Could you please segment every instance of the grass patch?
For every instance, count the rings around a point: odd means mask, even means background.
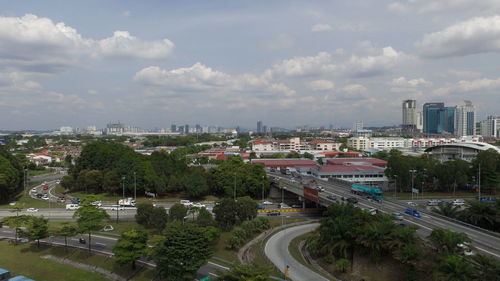
[[[66,280],[83,281],[88,280],[103,281],[107,279],[98,274],[78,269],[68,265],[61,264],[40,258],[41,255],[52,254],[50,250],[45,248],[38,249],[34,246],[30,245],[20,245],[16,246],[10,245],[6,242],[0,240],[0,263],[3,268],[10,270],[13,275],[22,275],[39,281]]]
[[[65,208],[64,204],[50,202],[50,207],[48,202],[44,200],[39,200],[31,198],[29,195],[24,194],[24,192],[20,192],[12,201],[16,201],[18,206],[22,206],[24,208],[31,208],[29,207],[38,208]],[[0,208],[9,208],[11,207],[7,202],[6,204],[2,204],[1,203]],[[27,190],[29,191],[31,188]]]
[[[156,274],[155,270],[150,268],[137,266],[135,272],[129,265],[125,266],[117,266],[114,259],[103,255],[91,254],[85,251],[69,248],[43,246],[39,249],[34,245],[27,244],[14,246],[2,241],[0,244],[0,264],[5,268],[17,275],[24,275],[39,281],[48,280],[77,280],[75,281],[94,280],[99,281],[107,279],[96,273],[78,269],[69,265],[61,264],[40,258],[44,255],[51,255],[68,259],[81,263],[100,267],[113,272],[125,278],[129,278],[134,276],[131,280],[143,281],[155,279]]]
[[[223,232],[220,237],[216,244],[213,247],[214,253],[213,251],[213,256],[226,260],[230,262],[237,262],[238,260],[237,255],[237,251],[229,249],[227,245],[227,241],[230,236],[230,232]]]
[[[51,168],[47,168],[49,169],[39,170],[29,170],[28,169],[27,174],[29,177],[41,175],[53,173],[55,170]]]

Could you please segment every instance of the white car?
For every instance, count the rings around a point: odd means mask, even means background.
[[[453,201],[453,205],[456,206],[461,206],[465,205],[465,200],[461,199],[456,199]]]
[[[456,245],[463,250],[463,254],[466,256],[476,255],[475,254],[475,253],[471,248],[471,246],[469,242],[462,242],[464,243],[460,243]]]
[[[103,206],[102,205],[101,201],[93,201],[95,202],[91,202],[91,205],[99,207]]]
[[[49,198],[48,194],[44,194],[42,198],[44,200],[49,200]]]
[[[194,203],[189,200],[180,200],[180,205],[181,203],[184,207],[188,208],[192,206],[193,204]]]
[[[125,208],[123,206],[119,205],[112,205],[111,208],[111,210],[125,210]]]
[[[106,225],[105,227],[104,225],[103,231],[110,231],[114,230],[113,226],[111,225]]]
[[[205,205],[201,203],[194,203],[190,206],[192,207],[201,208],[206,208],[206,205]]]
[[[261,204],[266,205],[273,205],[273,203],[269,201],[265,201]]]
[[[408,203],[407,201],[407,205],[410,206],[415,207],[418,205],[414,202],[409,201]]]
[[[37,192],[37,188],[35,187],[36,188],[32,188],[31,191],[32,193],[36,193]]]
[[[25,211],[30,212],[38,212],[39,210],[40,209],[33,208],[29,208]]]

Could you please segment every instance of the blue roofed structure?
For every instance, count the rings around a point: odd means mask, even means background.
[[[8,279],[8,281],[36,281],[34,280],[24,276],[18,276]]]

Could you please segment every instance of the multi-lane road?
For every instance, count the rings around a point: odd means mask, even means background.
[[[404,215],[404,223],[416,225],[419,228],[417,232],[420,236],[425,238],[431,233],[433,229],[441,228],[463,233],[467,234],[472,241],[472,245],[480,252],[499,258],[500,258],[500,237],[493,233],[468,226],[464,224],[447,219],[436,215],[430,212],[424,211],[421,218],[416,218],[408,215]],[[326,190],[319,193],[319,200],[320,204],[327,206],[335,203],[337,201],[328,199],[327,195],[332,194],[337,196],[346,198],[355,196],[350,191],[350,188],[332,182],[320,181],[314,178],[303,177],[304,180],[310,179],[314,179]],[[358,206],[365,208],[375,208],[380,211],[388,213],[398,212],[403,214],[406,207],[405,202],[394,200],[382,200],[380,203],[366,200],[359,196],[355,197],[359,200]],[[295,179],[287,175],[275,174],[271,174],[272,177],[282,180],[285,184],[285,189],[298,195],[303,195],[303,185]]]

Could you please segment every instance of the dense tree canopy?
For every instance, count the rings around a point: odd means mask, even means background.
[[[20,190],[23,186],[23,169],[19,162],[17,158],[2,148],[0,148],[0,203],[5,203],[12,199]]]

